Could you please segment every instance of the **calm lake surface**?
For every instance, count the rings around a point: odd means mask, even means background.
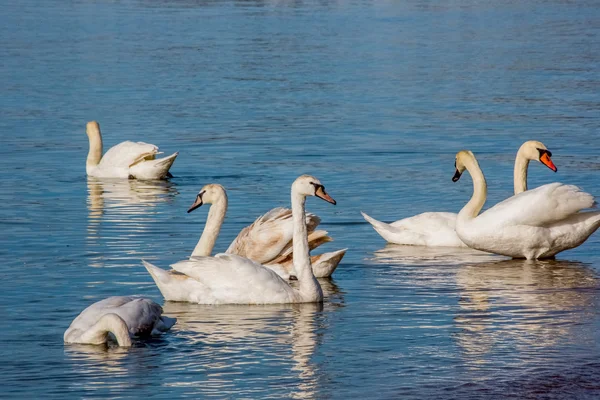
[[[600,394],[600,233],[553,261],[527,263],[469,251],[388,246],[361,217],[360,210],[387,222],[427,211],[458,211],[471,195],[470,177],[452,184],[454,154],[465,147],[476,153],[490,185],[488,206],[511,195],[513,157],[523,140],[538,139],[547,145],[559,170],[556,175],[538,163],[530,165],[530,188],[554,181],[573,183],[600,197],[600,5],[595,1],[291,1],[109,0],[0,2],[0,159],[1,289],[0,397],[59,398],[229,397],[234,398],[597,398]],[[320,249],[350,248],[333,278],[322,282],[327,297],[323,305],[209,306],[165,302],[140,260],[145,257],[163,268],[190,255],[204,225],[207,208],[185,214],[201,186],[219,182],[228,189],[230,208],[216,248],[223,252],[240,229],[274,206],[289,206],[290,183],[301,173],[316,174],[339,204],[335,207],[313,198],[306,203],[336,240]],[[127,350],[110,347],[63,345],[63,332],[84,307],[109,295],[144,294],[163,305],[166,315],[179,319],[171,333]],[[88,144],[84,126],[88,120],[100,121],[106,148],[126,139],[155,143],[166,153],[180,151],[170,182],[90,181],[84,175]]]

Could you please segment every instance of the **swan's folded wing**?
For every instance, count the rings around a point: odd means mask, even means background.
[[[136,335],[143,335],[146,331],[151,330],[156,320],[161,317],[162,308],[156,303],[148,299],[128,296],[113,296],[97,302],[89,306],[72,322],[71,326],[84,331],[88,329],[92,326],[103,316],[110,313],[116,314],[123,319],[128,327],[131,334]]]
[[[249,259],[235,255],[222,253],[212,257],[196,257],[176,263],[170,266],[175,270],[201,282],[208,288],[215,303],[253,303],[276,302],[290,302],[294,294],[293,289],[273,271]]]
[[[110,148],[103,156],[100,164],[101,166],[112,167],[128,168],[138,163],[143,160],[153,160],[158,152],[158,147],[152,144],[141,142],[137,142],[125,141]]]
[[[558,183],[551,183],[513,196],[503,201],[481,214],[477,219],[481,223],[491,226],[501,226],[524,225],[541,227],[554,223],[570,216],[584,209],[590,208],[595,206],[594,198],[591,194],[584,192],[577,186]]]
[[[74,328],[76,326],[80,329],[86,330],[87,329],[97,322],[100,317],[105,314],[111,312],[115,309],[133,300],[133,297],[125,296],[112,296],[92,304],[87,307],[75,318],[71,324]]]
[[[288,245],[291,241],[293,236],[293,228],[292,213],[290,209],[284,208],[274,208],[267,213],[261,216],[252,224],[244,228],[239,234],[226,251],[226,253],[233,254],[249,258],[262,264],[271,262],[280,256],[281,252],[285,250]],[[308,232],[312,232],[320,222],[320,218],[313,214],[307,213],[306,218]]]

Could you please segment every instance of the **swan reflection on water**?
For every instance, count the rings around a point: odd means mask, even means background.
[[[128,367],[123,363],[132,349],[120,347],[114,344],[95,345],[79,344],[71,344],[64,347],[65,356],[73,360],[85,362],[90,368],[89,373],[100,371],[113,374],[126,373]]]
[[[594,347],[593,336],[583,330],[600,305],[600,280],[595,269],[585,263],[559,260],[530,261],[519,259],[511,259],[468,249],[441,248],[389,245],[377,251],[369,262],[383,266],[374,271],[376,283],[381,290],[386,290],[386,301],[411,310],[420,310],[435,314],[442,312],[452,317],[450,326],[437,328],[455,330],[452,336],[469,368],[477,369],[490,360],[503,360],[508,364],[517,360],[524,363],[546,362],[566,344],[580,348]]]
[[[323,378],[311,360],[320,342],[319,332],[327,329],[327,320],[323,316],[323,303],[278,304],[250,307],[243,305],[222,305],[216,306],[177,302],[166,302],[163,307],[165,315],[179,319],[174,331],[180,344],[190,348],[185,360],[179,360],[185,365],[186,371],[211,372],[202,375],[203,380],[192,384],[188,382],[170,383],[171,386],[196,386],[206,389],[212,387],[219,390],[228,390],[228,375],[243,375],[261,385],[262,377],[253,375],[260,364],[269,363],[279,368],[289,368],[290,377],[298,381],[290,391],[293,398],[315,398],[319,379]]]
[[[87,243],[92,249],[102,247],[103,241],[108,248],[116,252],[112,257],[119,258],[135,255],[144,243],[142,239],[136,237],[152,230],[157,221],[157,215],[161,213],[155,207],[160,204],[173,201],[178,193],[175,184],[169,181],[149,181],[88,178],[87,184],[88,190],[87,209],[88,207]],[[91,266],[101,266],[101,262],[93,258]],[[98,259],[108,255],[105,248],[102,254],[98,254]]]
[[[145,207],[151,207],[163,202],[171,201],[178,193],[176,189],[175,184],[169,181],[153,181],[88,178],[87,182],[88,192],[88,202],[89,217],[91,220],[100,218],[109,209],[114,209],[114,214],[140,214],[147,211]]]
[[[466,263],[480,263],[506,259],[506,257],[499,256],[492,254],[468,248],[442,247],[412,246],[404,245],[387,244],[385,247],[374,252],[371,261],[380,264],[419,265],[460,265]]]
[[[535,353],[544,348],[549,348],[567,340],[578,338],[585,341],[584,336],[572,332],[595,312],[599,304],[598,288],[599,281],[595,271],[587,265],[579,262],[550,260],[545,261],[505,260],[501,261],[460,266],[456,273],[456,282],[460,296],[458,303],[459,309],[454,321],[459,330],[456,336],[457,343],[467,356],[481,357],[486,354],[501,349],[518,352],[526,357],[528,352]]]

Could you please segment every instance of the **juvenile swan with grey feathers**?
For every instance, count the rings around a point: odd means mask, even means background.
[[[328,195],[319,180],[312,176],[304,175],[296,179],[292,186],[291,197],[293,220],[293,262],[298,282],[298,289],[294,288],[285,280],[272,270],[252,260],[232,254],[218,254],[213,257],[208,256],[196,257],[171,265],[175,272],[168,272],[144,261],[145,266],[152,276],[165,299],[175,301],[185,301],[203,304],[266,304],[322,302],[323,296],[320,285],[313,273],[310,259],[305,208],[306,196],[315,196],[335,205],[335,200]]]
[[[245,227],[227,249],[226,253],[242,256],[257,262],[272,269],[285,279],[295,274],[293,267],[293,253],[292,249],[293,227],[292,213],[290,209],[284,208],[275,208],[257,219],[252,225]],[[224,187],[217,184],[210,184],[203,187],[198,194],[194,203],[189,209],[188,213],[206,204],[210,204],[207,220],[202,234],[193,252],[191,257],[207,256],[211,255],[224,220],[228,205],[228,197]],[[314,275],[319,278],[331,276],[345,253],[346,249],[310,257]],[[306,219],[309,247],[311,251],[322,244],[332,241],[325,230],[315,230],[320,222],[320,217],[307,212]]]

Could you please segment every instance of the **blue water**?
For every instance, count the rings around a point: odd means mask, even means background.
[[[600,394],[600,234],[595,235],[579,248],[560,254],[557,261],[530,263],[474,253],[387,246],[358,213],[361,209],[386,222],[426,211],[458,211],[471,195],[469,178],[452,184],[454,154],[463,147],[475,152],[490,184],[488,205],[511,195],[513,157],[523,140],[542,140],[554,154],[557,175],[537,163],[530,167],[530,187],[556,181],[574,183],[599,196],[600,146],[600,5],[594,1],[320,1],[203,1],[199,0],[49,1],[0,1],[0,180],[1,264],[0,397],[57,398],[227,397],[234,398],[597,398]],[[229,191],[230,209],[216,248],[222,252],[243,226],[273,207],[289,204],[290,183],[303,172],[318,176],[338,203],[337,207],[309,198],[308,208],[322,217],[324,227],[336,239],[322,250],[350,249],[333,278],[322,282],[327,297],[323,305],[213,307],[165,302],[139,260],[145,258],[164,268],[190,254],[204,225],[206,210],[185,214],[203,184],[222,183]],[[168,335],[127,349],[64,345],[61,337],[73,318],[90,303],[111,295],[141,294],[156,300],[178,323]],[[163,183],[87,181],[84,168],[88,145],[84,123],[99,120],[106,148],[126,139],[154,143],[167,153],[181,151],[172,171],[176,178]]]

